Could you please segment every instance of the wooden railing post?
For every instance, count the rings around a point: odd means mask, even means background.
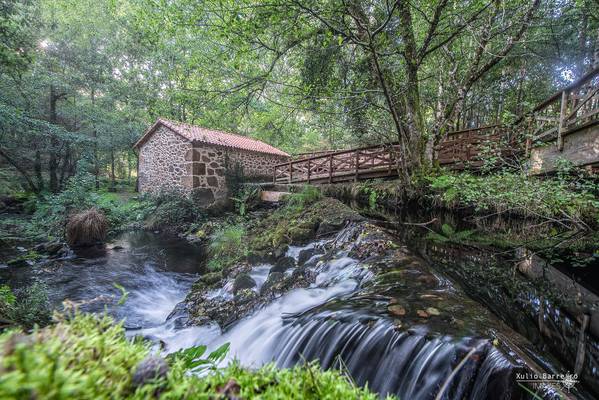
[[[329,184],[333,183],[332,182],[333,164],[333,155],[332,153],[329,157]]]
[[[273,184],[276,184],[277,176],[277,168],[275,165],[274,169],[273,178]]]
[[[568,90],[562,91],[559,122],[558,128],[557,139],[557,147],[559,151],[563,151],[563,132],[566,128],[565,124],[565,120],[567,108],[568,94]]]
[[[289,183],[292,183],[293,175],[293,169],[292,162],[290,162],[289,165]]]
[[[308,159],[307,166],[307,183],[310,184],[311,176],[311,161],[312,160]]]
[[[359,168],[359,151],[356,151],[355,154],[355,172],[354,181],[356,181],[358,180]]]

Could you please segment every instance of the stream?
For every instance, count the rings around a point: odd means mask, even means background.
[[[285,254],[315,276],[310,286],[292,289],[262,305],[230,325],[221,327],[215,322],[197,326],[186,326],[179,323],[176,306],[184,300],[192,285],[204,271],[204,250],[183,240],[148,232],[128,232],[104,248],[88,249],[65,259],[10,271],[2,270],[0,276],[14,287],[23,286],[35,278],[48,284],[51,303],[59,309],[66,298],[84,311],[109,313],[119,320],[124,318],[127,335],[149,338],[167,353],[202,343],[212,350],[225,343],[231,343],[227,361],[237,359],[245,366],[256,367],[271,361],[285,368],[309,360],[318,360],[323,368],[339,368],[348,373],[357,384],[365,385],[381,395],[394,394],[403,399],[423,400],[434,399],[442,386],[444,391],[442,399],[509,399],[532,398],[515,383],[514,374],[525,369],[513,349],[493,346],[494,337],[507,337],[545,365],[553,365],[544,355],[535,354],[530,344],[481,305],[467,296],[460,287],[422,262],[412,262],[401,268],[375,275],[369,263],[350,256],[360,232],[350,225],[332,238],[289,248]],[[273,265],[258,263],[251,266],[250,275],[257,284],[252,290],[259,294]],[[229,280],[221,287],[210,291],[206,296],[213,300],[229,300],[234,297],[232,291],[233,281]],[[542,398],[557,398],[550,387],[541,389]],[[119,285],[128,293],[126,301],[120,306],[119,301],[123,293]],[[468,354],[467,362],[455,369]],[[294,271],[290,269],[284,272],[289,277]]]

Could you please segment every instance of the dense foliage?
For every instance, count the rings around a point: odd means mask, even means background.
[[[505,172],[484,176],[478,176],[466,173],[456,174],[445,174],[428,178],[433,193],[440,195],[443,205],[452,208],[468,206],[473,208],[480,213],[510,214],[520,216],[549,220],[556,224],[562,223],[566,224],[577,223],[581,225],[588,223],[595,226],[599,223],[599,202],[598,197],[599,187],[591,180],[578,180],[567,178],[539,179],[519,173]]]
[[[162,399],[200,398],[219,398],[224,395],[234,395],[246,399],[258,398],[263,399],[376,399],[376,395],[356,387],[338,371],[322,371],[315,365],[299,366],[289,370],[279,370],[269,365],[254,371],[242,368],[235,363],[202,377],[188,373],[189,364],[186,357],[178,356],[170,357],[170,367],[165,377],[148,380],[146,384],[135,387],[132,383],[132,377],[138,364],[151,353],[150,346],[146,341],[126,339],[122,324],[116,324],[109,317],[75,314],[68,317],[60,316],[57,324],[27,335],[14,331],[0,335],[0,398],[7,399],[38,398],[71,399],[142,399],[153,398],[157,392]],[[238,386],[238,392],[224,393],[223,389],[232,379]]]
[[[595,62],[599,21],[595,2],[543,0],[482,2],[441,0],[408,2],[287,0],[266,4],[252,0],[195,2],[187,0],[160,2],[148,0],[105,1],[39,0],[5,0],[0,6],[0,178],[2,189],[22,187],[31,192],[60,191],[79,168],[79,160],[88,158],[96,187],[117,188],[119,180],[134,182],[136,156],[130,147],[157,116],[253,135],[291,152],[402,140],[407,161],[430,157],[432,147],[449,129],[514,119],[560,87],[583,74]]]
[[[34,282],[29,286],[17,290],[13,292],[8,285],[0,285],[0,327],[7,326],[19,326],[27,329],[31,329],[35,326],[44,326],[51,322],[51,309],[48,298],[46,285],[38,282]]]

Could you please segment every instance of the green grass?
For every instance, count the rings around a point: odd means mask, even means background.
[[[234,363],[201,377],[188,373],[185,361],[177,357],[170,358],[169,372],[165,378],[156,379],[138,388],[132,387],[132,375],[136,367],[151,352],[149,343],[127,339],[122,324],[115,324],[111,318],[104,316],[99,317],[85,314],[74,314],[69,318],[59,317],[59,322],[51,327],[36,330],[28,336],[14,330],[0,335],[0,399],[149,399],[160,393],[160,399],[196,399],[223,398],[217,391],[233,378],[240,386],[239,398],[251,399],[377,399],[375,395],[354,385],[338,371],[321,371],[315,364],[280,370],[269,364],[257,370],[248,370]]]

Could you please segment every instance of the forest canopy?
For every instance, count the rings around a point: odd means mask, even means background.
[[[136,158],[131,145],[156,118],[163,117],[252,136],[294,153],[401,140],[410,160],[425,164],[434,145],[453,129],[512,121],[557,90],[590,70],[599,57],[599,8],[594,0],[391,1],[301,0],[248,1],[130,0],[3,0],[0,4],[0,168],[3,186],[15,185],[32,192],[59,191],[80,167],[96,175],[96,185],[106,178],[112,188],[119,179],[134,179]]]

